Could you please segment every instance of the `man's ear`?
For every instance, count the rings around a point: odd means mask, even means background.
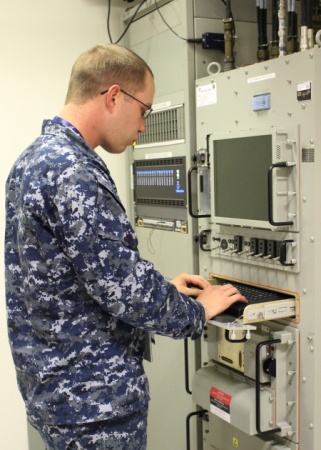
[[[104,95],[106,95],[105,99],[107,108],[111,111],[113,110],[115,106],[121,92],[119,85],[112,85],[108,90],[108,92]]]

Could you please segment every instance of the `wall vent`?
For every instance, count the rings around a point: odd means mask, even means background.
[[[303,148],[302,151],[302,162],[314,162],[315,160],[315,154],[314,149],[313,147],[309,147],[307,148]]]
[[[137,146],[142,145],[158,144],[179,141],[185,140],[185,137],[184,106],[182,105],[176,107],[152,112],[146,121],[146,127],[145,132],[138,137]]]
[[[138,198],[136,201],[137,206],[138,205],[147,205],[160,206],[181,207],[185,207],[185,204],[184,200],[163,199],[142,198]]]
[[[136,168],[146,167],[159,166],[171,166],[182,165],[186,162],[184,157],[172,157],[170,158],[160,158],[140,160],[135,161],[135,164]]]

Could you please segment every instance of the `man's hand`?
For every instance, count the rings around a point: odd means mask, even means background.
[[[213,317],[222,313],[230,306],[237,301],[247,302],[246,298],[239,292],[237,288],[230,284],[218,285],[211,285],[204,277],[197,275],[191,275],[183,273],[176,277],[171,281],[181,293],[196,298],[203,306],[205,308],[207,320],[213,318]]]
[[[223,285],[211,285],[203,289],[197,299],[205,308],[207,315],[207,319],[210,319],[217,315],[221,314],[223,312],[230,306],[237,301],[241,301],[247,303],[246,298],[239,292],[237,288],[230,284],[225,284]]]
[[[183,273],[172,279],[171,283],[175,285],[179,292],[192,297],[198,297],[203,291],[207,287],[211,285],[206,279],[199,275],[191,275]]]

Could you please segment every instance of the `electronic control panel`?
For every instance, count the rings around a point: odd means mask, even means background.
[[[238,309],[237,305],[209,321],[202,342],[202,365],[193,378],[193,397],[196,404],[208,411],[208,421],[203,423],[203,450],[265,449],[278,450],[293,450],[318,448],[319,439],[316,425],[321,414],[321,398],[316,374],[321,363],[321,354],[317,345],[321,338],[321,331],[316,319],[321,316],[320,281],[321,254],[319,193],[321,189],[321,163],[315,150],[321,146],[321,137],[317,111],[321,102],[321,89],[319,76],[321,69],[321,48],[311,50],[196,80],[197,127],[197,150],[193,159],[198,181],[197,205],[193,204],[193,211],[199,211],[199,231],[195,239],[199,249],[200,274],[215,283],[232,282],[242,291],[243,287],[265,289],[281,296],[270,301],[257,294],[258,301]],[[302,86],[309,86],[309,96],[301,95]]]

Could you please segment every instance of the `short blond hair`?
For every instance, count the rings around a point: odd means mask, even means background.
[[[73,65],[71,74],[65,103],[73,103],[82,104],[93,98],[114,84],[118,84],[123,89],[133,93],[143,90],[145,86],[145,82],[147,71],[153,76],[151,69],[142,58],[128,48],[119,45],[111,44],[106,45],[98,45],[81,54]]]

